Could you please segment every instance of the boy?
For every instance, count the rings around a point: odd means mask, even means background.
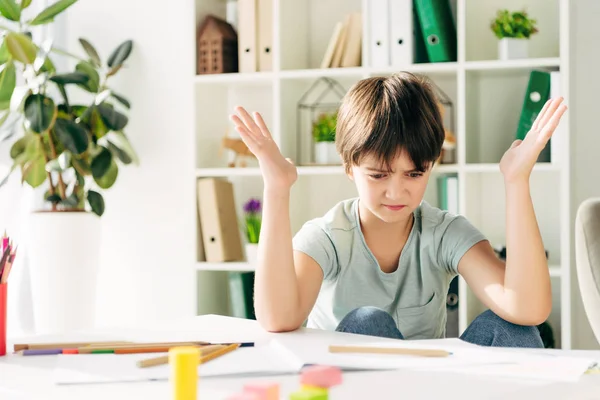
[[[422,200],[433,164],[440,154],[444,131],[437,101],[427,80],[410,73],[401,73],[388,77],[362,79],[347,93],[339,110],[336,131],[336,147],[342,157],[347,175],[356,185],[359,197],[339,202],[325,216],[308,221],[292,239],[289,212],[290,189],[297,178],[297,172],[291,161],[283,158],[260,115],[254,112],[254,119],[240,106],[231,117],[243,140],[257,157],[264,180],[264,205],[255,282],[255,309],[258,321],[269,331],[286,331],[298,329],[308,317],[308,327],[403,339],[441,338],[445,335],[446,311],[445,299],[451,279],[460,273],[476,295],[489,309],[474,320],[460,338],[481,345],[515,347],[544,347],[535,325],[545,321],[551,310],[551,287],[547,262],[529,192],[529,176],[539,154],[546,144],[566,109],[561,98],[548,101],[523,142],[515,141],[499,163],[505,182],[507,212],[506,231],[507,255],[506,264],[497,257],[487,239],[462,216],[451,214],[431,206]]]

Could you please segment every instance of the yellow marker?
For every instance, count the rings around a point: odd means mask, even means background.
[[[197,394],[198,368],[200,356],[200,352],[198,347],[193,347],[185,346],[183,347],[174,347],[169,350],[169,361],[171,372],[171,383],[173,390],[173,400],[197,400]]]

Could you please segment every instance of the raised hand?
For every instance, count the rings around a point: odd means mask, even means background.
[[[235,108],[237,115],[234,114],[230,116],[235,125],[235,129],[240,135],[242,139],[252,153],[257,157],[265,185],[265,190],[289,190],[297,178],[297,170],[290,159],[284,158],[272,137],[264,121],[258,112],[253,112],[254,120],[251,116],[243,107],[239,106]]]
[[[544,148],[554,132],[567,108],[561,96],[553,99],[548,100],[534,122],[532,127],[523,140],[516,140],[505,153],[500,162],[500,169],[503,174],[506,182],[522,180],[528,181],[530,174],[537,160],[539,155]]]

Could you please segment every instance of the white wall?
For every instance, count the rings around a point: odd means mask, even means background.
[[[69,50],[84,55],[77,38],[85,37],[96,47],[105,62],[114,48],[127,38],[134,41],[134,52],[113,83],[114,89],[131,101],[130,123],[126,130],[140,158],[141,166],[120,169],[117,185],[105,192],[106,212],[102,218],[104,237],[101,264],[99,304],[99,324],[132,325],[153,319],[172,318],[196,315],[194,258],[195,254],[195,234],[193,110],[194,92],[192,82],[194,72],[194,11],[192,2],[152,4],[143,0],[104,0],[99,1],[80,1],[69,9],[65,19],[67,29],[62,35],[67,38]]]
[[[600,149],[600,128],[597,121],[597,108],[600,91],[600,82],[598,78],[598,68],[600,64],[600,49],[597,42],[600,37],[600,27],[597,22],[600,17],[600,2],[596,0],[572,0],[571,17],[570,25],[572,29],[570,34],[571,62],[571,100],[569,106],[571,125],[572,192],[572,215],[574,220],[577,208],[581,202],[590,197],[600,196],[600,167],[598,163],[598,153]],[[573,297],[572,320],[573,324],[572,337],[572,348],[600,348],[592,332],[582,303],[577,281],[576,265],[573,260],[573,272],[572,279]]]

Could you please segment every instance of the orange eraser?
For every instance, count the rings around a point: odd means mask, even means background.
[[[279,400],[280,397],[279,392],[279,384],[275,383],[263,382],[252,382],[254,383],[249,383],[244,386],[244,392],[258,395],[258,400]]]
[[[62,349],[62,354],[78,354],[78,349],[76,348],[74,349]]]
[[[300,379],[300,383],[303,385],[313,386],[323,388],[328,388],[342,383],[342,373],[340,368],[331,366],[319,365],[314,365],[302,369]]]

